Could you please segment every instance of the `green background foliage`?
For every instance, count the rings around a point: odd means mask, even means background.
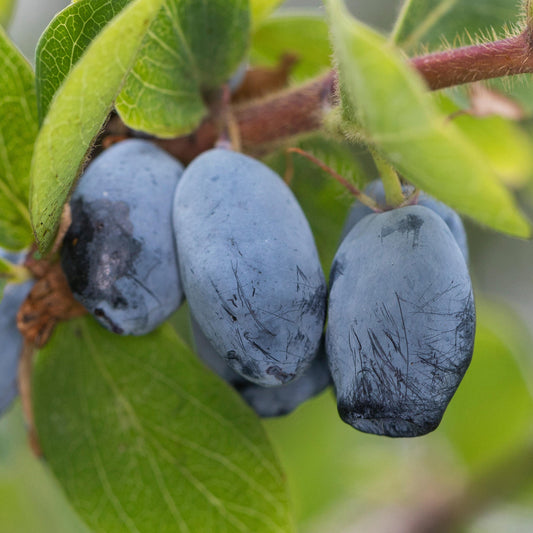
[[[435,0],[409,0],[404,3],[396,26],[393,31],[394,39],[401,47],[410,52],[416,51],[420,52],[423,47],[432,50],[440,49],[447,45],[455,46],[469,44],[485,35],[494,33],[502,38],[508,30],[521,20],[522,15],[514,0],[489,0],[485,2],[474,2],[467,0],[453,0],[449,1]],[[456,24],[460,19],[461,25]]]
[[[0,25],[6,27],[11,19],[14,10],[15,4],[15,0],[0,0]]]
[[[319,74],[331,67],[331,54],[329,44],[329,31],[325,18],[313,13],[290,12],[271,17],[258,27],[253,37],[253,44],[250,54],[251,64],[275,66],[284,53],[292,53],[299,59],[291,73],[291,81],[298,82]],[[302,42],[306,43],[305,48],[300,47]]]
[[[10,41],[4,30],[0,26],[0,246],[10,249],[20,249],[29,245],[32,241],[31,227],[29,221],[28,199],[29,183],[29,173],[34,141],[37,134],[36,98],[33,73],[30,66]]]

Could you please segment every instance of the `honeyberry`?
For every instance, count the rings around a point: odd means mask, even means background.
[[[325,319],[326,287],[315,244],[309,225],[294,195],[279,176],[259,161],[231,151],[214,149],[200,155],[185,171],[176,190],[174,209],[174,222],[182,283],[192,312],[209,341],[234,370],[251,381],[267,387],[287,383],[303,373],[317,353]]]
[[[191,324],[197,353],[200,359],[215,373],[235,388],[252,409],[261,417],[276,417],[288,414],[307,400],[317,395],[330,385],[331,379],[322,343],[318,354],[301,376],[287,384],[275,387],[266,387],[250,382],[231,369],[225,361],[210,344],[195,319],[191,316]]]
[[[103,326],[118,334],[142,335],[152,330],[164,321],[181,304],[183,293],[179,278],[171,219],[173,195],[183,169],[179,162],[149,141],[136,139],[115,144],[93,160],[79,181],[71,200],[72,223],[66,235],[62,250],[62,266],[74,295],[96,318]]]
[[[365,432],[396,437],[410,437],[428,433],[437,427],[471,360],[475,329],[475,310],[471,283],[466,264],[456,240],[440,216],[424,206],[411,206],[365,217],[356,224],[343,241],[335,257],[331,271],[326,348],[337,397],[339,413],[344,421]]]

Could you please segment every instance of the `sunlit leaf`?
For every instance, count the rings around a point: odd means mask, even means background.
[[[446,114],[453,118],[453,123],[484,156],[496,174],[501,178],[502,182],[510,186],[516,187],[524,185],[533,174],[533,144],[530,138],[522,128],[514,121],[495,115],[483,117],[478,117],[461,112],[461,108],[441,92],[437,97],[438,107]]]
[[[54,95],[92,41],[113,17],[117,15],[131,0],[79,0],[76,5],[72,5],[60,12],[50,23],[39,40],[36,51],[36,82],[40,123],[44,119]]]

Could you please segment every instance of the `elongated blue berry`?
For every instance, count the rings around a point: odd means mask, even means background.
[[[266,386],[274,386],[287,383],[303,373],[317,353],[325,319],[326,287],[315,244],[307,221],[295,197],[280,177],[260,162],[244,155],[219,149],[203,153],[185,171],[176,191],[174,207],[174,222],[182,282],[192,312],[209,341],[235,371],[253,382]]]

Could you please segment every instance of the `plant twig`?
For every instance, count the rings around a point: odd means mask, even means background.
[[[372,198],[362,192],[345,178],[336,172],[330,167],[320,160],[311,154],[297,147],[292,147],[287,149],[287,154],[296,153],[306,158],[330,175],[362,203],[367,206],[376,211],[380,211],[379,207]]]
[[[236,125],[240,132],[243,150],[253,155],[263,155],[272,147],[292,137],[321,129],[326,111],[338,102],[337,74],[334,69],[300,86],[275,93],[265,98],[251,101],[233,108]],[[409,62],[424,78],[430,91],[488,79],[526,73],[533,73],[533,40],[531,31],[527,29],[522,34],[498,41],[469,46],[413,58]],[[183,162],[188,163],[201,153],[214,145],[218,135],[216,117],[209,116],[194,134],[176,139],[159,140],[155,141]]]
[[[425,79],[430,89],[435,90],[477,81],[533,72],[533,53],[530,33],[528,29],[520,35],[492,42],[469,46],[413,58],[411,63]]]

